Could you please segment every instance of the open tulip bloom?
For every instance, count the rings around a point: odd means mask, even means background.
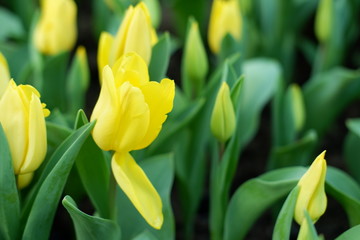
[[[172,110],[175,91],[175,85],[173,81],[168,79],[163,79],[160,83],[149,80],[148,70],[145,62],[140,56],[133,52],[126,54],[117,61],[112,68],[105,66],[103,70],[103,75],[102,86],[99,98],[92,114],[91,120],[96,120],[96,124],[93,131],[93,137],[98,146],[104,150],[111,150],[115,152],[113,156],[111,165],[114,177],[121,188],[144,218],[150,225],[157,229],[161,228],[163,222],[162,203],[160,198],[157,192],[143,171],[137,164],[129,152],[147,147],[158,135],[167,116],[166,114]]]

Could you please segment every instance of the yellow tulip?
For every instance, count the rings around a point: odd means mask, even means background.
[[[300,190],[295,207],[294,217],[297,223],[301,225],[305,222],[305,216],[304,211],[306,210],[309,214],[312,221],[316,222],[321,216],[325,212],[327,204],[327,199],[324,188],[326,172],[326,161],[324,158],[326,151],[323,151],[314,161],[305,174],[304,174],[297,185],[300,186]]]
[[[103,72],[103,81],[99,98],[92,113],[91,120],[97,120],[92,134],[94,139],[98,146],[104,150],[113,150],[115,153],[112,159],[112,170],[116,180],[120,186],[147,222],[155,228],[159,229],[163,221],[161,200],[158,194],[144,173],[131,156],[129,152],[147,147],[158,135],[166,118],[168,113],[172,110],[175,91],[175,86],[174,81],[167,79],[163,79],[160,83],[149,81],[147,65],[139,55],[133,52],[129,52],[119,59],[112,68],[105,66]]]
[[[8,65],[6,60],[2,53],[0,51],[0,99],[3,94],[10,79],[10,75]]]
[[[213,53],[217,53],[220,51],[222,40],[228,33],[232,35],[236,40],[240,40],[242,32],[242,19],[240,10],[238,0],[214,0],[212,6],[210,17],[208,33],[208,39],[210,48]]]
[[[13,163],[14,171],[16,175],[30,173],[36,170],[43,161],[46,154],[47,146],[46,134],[45,117],[50,114],[49,110],[45,109],[45,104],[40,103],[40,95],[36,89],[29,85],[19,85],[18,87],[12,79],[8,85],[3,95],[0,99],[0,122],[4,130],[9,146]]]
[[[214,106],[211,118],[211,130],[214,136],[221,142],[226,142],[233,134],[235,130],[236,124],[236,119],[233,104],[230,96],[230,92],[229,87],[226,82],[223,82],[220,88],[217,96],[215,102],[215,106]]]
[[[142,1],[134,7],[130,6],[127,10],[126,13],[115,37],[105,31],[100,36],[97,60],[100,76],[102,73],[104,66],[109,65],[111,68],[115,62],[124,54],[128,52],[135,52],[143,58],[147,65],[149,64],[151,58],[152,46],[157,42],[157,38],[155,30],[152,26],[149,12],[146,6]],[[101,75],[99,79],[102,79]]]
[[[41,3],[41,13],[40,18],[36,26],[34,33],[34,43],[37,49],[44,54],[53,55],[57,54],[63,51],[67,51],[72,49],[76,41],[77,35],[76,17],[77,13],[77,8],[75,2],[72,0],[42,0]]]

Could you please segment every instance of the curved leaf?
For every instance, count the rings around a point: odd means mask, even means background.
[[[62,202],[63,206],[67,209],[73,221],[75,228],[76,234],[76,238],[80,240],[96,240],[101,239],[112,240],[112,239],[116,240],[120,239],[120,229],[118,225],[114,222],[110,220],[97,217],[86,214],[78,209],[76,204],[74,200],[69,196],[65,196]]]
[[[46,168],[57,159],[56,164],[51,170],[49,174],[45,177],[41,176],[39,184],[41,184],[33,202],[25,227],[23,234],[23,239],[48,239],[53,220],[57,207],[58,202],[62,193],[65,184],[76,157],[86,139],[90,133],[94,125],[94,122],[85,125],[68,137],[62,145],[57,150],[53,155],[53,161],[50,160]],[[46,172],[47,169],[43,170]]]
[[[360,225],[357,225],[349,229],[336,238],[335,240],[354,240],[358,239],[358,238],[360,235]]]

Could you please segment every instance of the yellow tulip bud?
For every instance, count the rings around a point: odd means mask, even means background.
[[[18,87],[12,79],[8,85],[0,101],[0,122],[4,130],[9,146],[13,163],[14,171],[16,175],[30,173],[36,170],[43,161],[46,154],[47,146],[46,132],[45,117],[49,115],[49,110],[45,109],[45,104],[40,103],[40,95],[36,89],[29,85],[19,85]]]
[[[126,54],[115,63],[112,69],[108,66],[104,66],[103,77],[103,82],[99,98],[94,108],[91,120],[98,120],[93,131],[93,137],[97,144],[104,150],[113,150],[123,152],[145,148],[156,138],[160,131],[163,123],[167,119],[167,114],[172,110],[175,91],[175,86],[174,81],[167,79],[163,79],[160,83],[149,80],[147,65],[141,57],[133,52]]]
[[[315,33],[319,41],[323,43],[327,42],[329,39],[331,34],[331,30],[333,26],[333,0],[320,0],[319,3],[317,10],[315,22]]]
[[[17,178],[17,183],[18,189],[22,189],[28,186],[30,183],[34,175],[34,172],[29,172],[31,173],[22,174],[18,175]]]
[[[10,77],[8,65],[6,60],[2,53],[0,51],[0,99],[3,94],[4,93],[10,79]]]
[[[185,90],[191,94],[194,89],[196,93],[202,88],[206,75],[208,71],[208,62],[206,52],[202,42],[199,30],[198,24],[195,20],[191,19],[190,22],[190,28],[188,32],[186,40],[182,66],[183,66],[183,82],[186,89]]]
[[[220,51],[222,40],[228,33],[232,35],[236,40],[240,40],[242,32],[242,19],[240,10],[238,0],[214,0],[213,3],[210,18],[208,33],[208,39],[210,48],[213,53],[217,53]]]
[[[233,134],[235,130],[236,124],[236,119],[233,104],[231,100],[230,92],[229,87],[226,82],[223,82],[219,90],[215,103],[211,118],[211,130],[214,136],[221,142],[226,142]]]
[[[36,26],[34,33],[34,43],[37,49],[44,54],[53,55],[57,54],[63,51],[67,51],[72,49],[76,41],[77,35],[76,17],[77,13],[77,8],[75,2],[72,0],[42,0],[41,3],[41,13],[40,18]]]
[[[305,221],[305,217],[304,213],[305,209],[309,214],[312,221],[316,222],[321,216],[325,212],[327,204],[327,199],[324,188],[326,173],[326,161],[324,158],[326,151],[323,151],[314,161],[311,165],[307,171],[302,177],[298,183],[298,185],[300,188],[299,193],[295,207],[294,217],[297,223],[301,225]]]
[[[152,26],[149,12],[146,6],[142,1],[134,7],[132,5],[128,8],[115,38],[110,34],[104,31],[100,36],[97,61],[98,61],[99,74],[102,75],[103,68],[107,65],[112,66],[123,54],[134,51],[143,58],[147,65],[149,64],[151,58],[152,46],[157,42],[157,38],[155,30]],[[100,79],[102,79],[101,75]]]

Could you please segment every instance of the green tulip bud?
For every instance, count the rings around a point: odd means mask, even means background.
[[[315,33],[318,39],[321,43],[325,43],[326,42],[330,39],[331,31],[333,24],[333,0],[320,0],[319,3],[316,15],[315,24]]]
[[[233,104],[231,100],[230,92],[229,87],[226,82],[223,82],[219,90],[215,103],[211,118],[211,130],[213,134],[219,141],[223,143],[227,141],[233,134],[235,130],[236,124],[236,119]]]
[[[182,65],[182,70],[184,87],[186,92],[190,95],[195,92],[198,93],[202,88],[206,76],[208,71],[208,64],[206,52],[200,35],[198,24],[194,19],[189,19],[189,29],[186,40],[185,45],[184,55]]]

